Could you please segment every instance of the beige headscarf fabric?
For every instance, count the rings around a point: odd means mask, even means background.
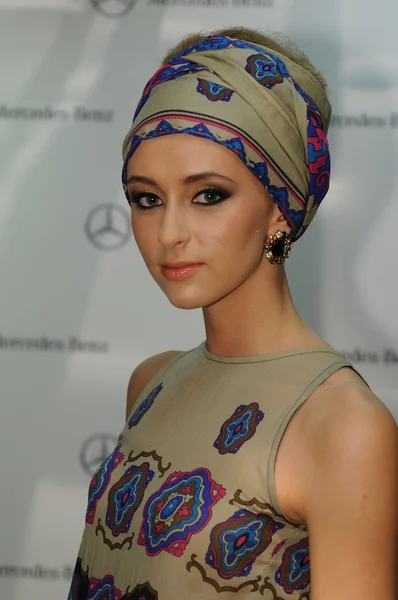
[[[123,143],[123,168],[122,179],[127,199],[127,162],[142,141],[164,135],[183,133],[212,140],[233,151],[262,183],[275,201],[290,227],[293,240],[297,240],[306,230],[328,190],[330,177],[330,155],[326,136],[331,116],[331,108],[324,89],[312,74],[283,55],[259,45],[219,35],[212,35],[199,44],[186,49],[157,71],[146,85],[135,113],[132,125]]]

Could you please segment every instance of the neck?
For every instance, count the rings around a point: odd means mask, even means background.
[[[208,351],[225,356],[249,356],[269,354],[307,346],[323,346],[327,345],[301,318],[295,308],[289,289],[284,267],[262,263],[251,276],[237,288],[215,303],[203,309]]]

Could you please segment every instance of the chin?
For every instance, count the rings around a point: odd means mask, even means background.
[[[206,302],[199,297],[198,295],[194,295],[190,296],[182,294],[166,294],[170,303],[177,308],[185,310],[189,310],[194,309],[201,308],[206,305]]]
[[[162,291],[166,296],[171,304],[177,308],[188,310],[202,308],[213,302],[214,302],[214,293],[210,295],[209,291],[200,286],[194,285],[185,285],[173,284],[171,285],[161,286]]]
[[[225,296],[225,294],[214,294],[215,290],[211,293],[206,293],[202,290],[196,289],[198,290],[191,290],[188,294],[188,290],[178,292],[176,291],[172,292],[165,290],[163,290],[170,303],[177,308],[188,310],[208,307],[215,304]]]
[[[223,297],[222,290],[212,282],[195,282],[191,281],[169,282],[163,279],[154,277],[155,281],[173,306],[180,309],[189,310],[203,308],[215,303]]]

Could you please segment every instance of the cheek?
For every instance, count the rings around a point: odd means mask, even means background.
[[[153,248],[153,244],[154,228],[151,224],[151,220],[143,218],[147,215],[140,215],[131,214],[131,223],[133,235],[138,248],[145,259],[150,257],[151,252],[151,248]]]
[[[214,246],[227,248],[230,255],[235,257],[243,252],[250,254],[250,249],[254,249],[260,244],[260,235],[259,226],[255,225],[250,215],[240,213],[238,214],[234,213],[229,215],[225,214],[220,218],[214,218],[209,220],[204,234],[208,243]]]

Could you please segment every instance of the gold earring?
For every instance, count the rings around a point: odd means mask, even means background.
[[[268,240],[264,245],[264,252],[266,257],[271,264],[283,264],[289,256],[292,249],[294,245],[291,240],[291,236],[286,232],[279,230],[278,229],[275,233],[270,235]]]

